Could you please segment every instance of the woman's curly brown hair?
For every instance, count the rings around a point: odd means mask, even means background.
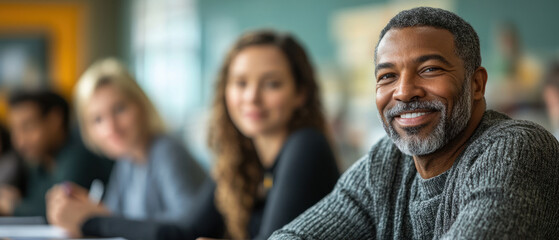
[[[260,30],[243,34],[229,51],[219,73],[213,106],[212,119],[209,137],[209,144],[216,157],[216,163],[213,174],[217,185],[215,196],[216,206],[224,218],[227,231],[229,236],[235,239],[248,239],[248,226],[254,204],[256,200],[258,186],[262,179],[263,168],[259,160],[254,146],[251,140],[242,134],[233,123],[226,108],[225,89],[227,85],[229,66],[238,53],[247,47],[267,45],[274,46],[282,51],[289,63],[295,81],[296,89],[305,96],[305,102],[303,106],[295,111],[287,126],[289,132],[305,127],[315,128],[327,136],[327,127],[320,100],[319,91],[313,68],[303,48],[292,36],[269,30]]]

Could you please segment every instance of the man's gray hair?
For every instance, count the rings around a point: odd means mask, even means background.
[[[479,39],[477,34],[470,24],[457,15],[449,11],[437,8],[425,7],[419,7],[402,11],[392,18],[380,33],[379,42],[390,29],[395,28],[402,28],[420,26],[429,26],[450,31],[454,37],[454,43],[457,56],[463,60],[466,73],[466,76],[471,76],[476,69],[481,66],[481,59]],[[376,51],[378,47],[378,42],[375,51],[375,62],[376,60]]]

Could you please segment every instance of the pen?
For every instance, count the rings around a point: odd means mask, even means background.
[[[70,182],[63,182],[62,185],[64,191],[66,195],[66,196],[70,196],[71,194],[71,187],[69,183]]]
[[[104,186],[102,181],[98,179],[96,179],[92,181],[90,188],[89,194],[89,198],[93,203],[98,204],[101,202],[102,197],[104,190]]]

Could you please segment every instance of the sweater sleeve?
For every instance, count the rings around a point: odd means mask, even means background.
[[[160,192],[160,197],[164,205],[164,209],[155,213],[154,220],[171,221],[179,220],[190,214],[191,209],[196,195],[201,188],[206,175],[202,169],[179,143],[174,141],[169,138],[164,138],[158,142],[154,148],[153,157],[154,164],[152,166],[154,169],[155,174],[153,181],[158,182],[157,187]]]
[[[366,181],[366,169],[369,158],[364,157],[343,174],[332,193],[298,217],[293,221],[274,233],[270,238],[275,240],[284,239],[374,239],[375,233],[373,220],[366,209],[369,207],[364,204],[372,202],[369,195],[366,191],[367,186]]]
[[[337,166],[334,156],[326,139],[321,133],[311,129],[307,129],[296,132],[292,135],[286,143],[284,148],[280,156],[274,178],[274,186],[268,196],[261,223],[258,235],[255,239],[267,239],[275,230],[279,229],[294,219],[329,193],[333,188],[339,176],[339,172]]]
[[[510,134],[506,137],[499,138],[490,144],[471,167],[466,180],[460,190],[462,198],[457,218],[442,238],[447,239],[492,239],[496,238],[513,239],[548,239],[555,238],[559,233],[559,208],[557,204],[559,200],[559,157],[557,141],[548,133],[543,130],[539,131],[528,130]]]

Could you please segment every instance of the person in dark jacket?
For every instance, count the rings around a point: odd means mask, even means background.
[[[27,183],[25,195],[19,196],[9,189],[3,188],[0,197],[2,202],[9,202],[9,204],[2,204],[0,211],[1,215],[30,216],[46,216],[45,195],[48,189],[59,183],[70,181],[84,188],[89,188],[94,179],[107,183],[112,166],[112,162],[93,153],[85,147],[77,131],[72,131],[70,127],[70,112],[68,103],[59,95],[48,90],[19,91],[10,97],[9,102],[10,109],[8,118],[15,150],[22,156],[29,166]]]

